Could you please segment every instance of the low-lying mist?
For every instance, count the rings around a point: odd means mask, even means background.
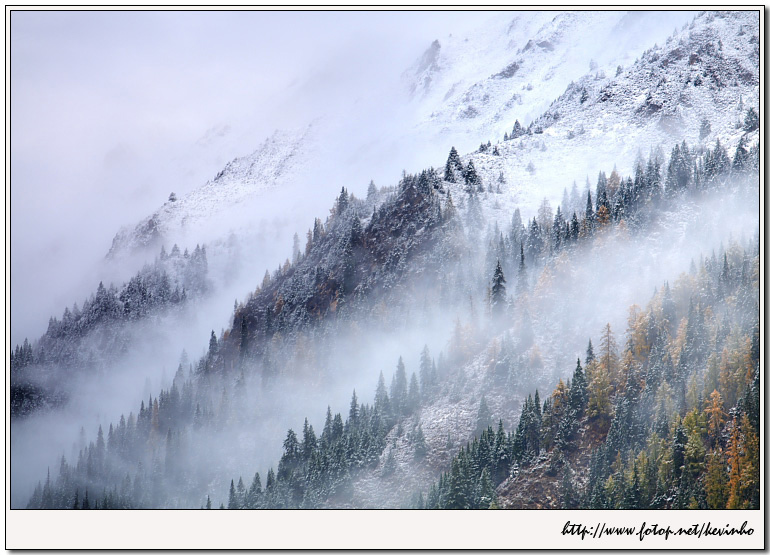
[[[647,302],[656,288],[688,271],[691,261],[728,247],[724,238],[754,237],[758,230],[758,195],[755,186],[742,184],[707,193],[701,198],[672,198],[664,201],[655,221],[642,233],[617,225],[598,230],[593,240],[567,249],[544,264],[527,260],[528,284],[520,290],[517,281],[518,253],[510,253],[505,263],[509,306],[501,320],[490,317],[488,299],[496,255],[493,247],[488,253],[467,238],[480,237],[484,229],[471,229],[467,220],[458,259],[448,263],[442,276],[407,274],[401,287],[402,299],[383,292],[356,309],[316,327],[273,336],[269,351],[275,359],[246,360],[227,374],[204,377],[197,366],[211,355],[210,334],[213,329],[218,340],[240,330],[232,329],[233,300],[244,301],[262,280],[265,259],[290,258],[290,244],[270,247],[271,241],[249,242],[237,237],[227,244],[209,245],[209,271],[216,284],[210,296],[197,301],[182,314],[137,324],[132,350],[119,363],[67,385],[70,393],[68,405],[12,422],[12,506],[24,507],[37,482],[44,480],[47,467],[55,477],[62,453],[73,466],[81,449],[95,439],[100,425],[106,438],[110,423],[117,429],[120,416],[139,413],[139,406],[174,386],[184,398],[185,382],[193,384],[187,393],[202,422],[167,422],[167,428],[158,427],[157,445],[140,458],[144,467],[132,460],[118,461],[117,471],[133,478],[164,460],[164,442],[178,433],[184,462],[164,470],[165,496],[147,502],[153,506],[198,508],[210,497],[216,506],[226,502],[229,480],[241,476],[246,480],[277,465],[288,428],[300,433],[305,417],[320,433],[327,407],[345,416],[354,388],[360,402],[372,404],[379,374],[389,383],[401,356],[408,376],[420,370],[420,353],[427,344],[434,359],[459,368],[473,364],[476,356],[509,332],[520,360],[509,372],[520,375],[506,393],[516,402],[536,388],[549,392],[559,379],[570,375],[577,357],[583,356],[588,341],[608,323],[619,337],[625,329],[630,306]],[[472,349],[466,357],[454,355],[457,326],[466,327]],[[426,431],[430,443],[449,432],[440,424]],[[467,194],[458,185],[449,186],[454,199]],[[464,390],[454,402],[472,403]],[[457,445],[469,440],[472,429],[466,437],[456,437]],[[179,359],[183,349],[190,355],[187,361]],[[104,488],[118,487],[116,483],[104,482]],[[507,234],[507,223],[497,222]]]
[[[13,17],[12,56],[14,193],[12,197],[12,344],[42,335],[48,316],[93,290],[94,274],[108,282],[113,280],[101,263],[119,226],[131,226],[158,208],[173,191],[180,197],[202,186],[236,156],[246,156],[277,129],[287,131],[316,121],[323,130],[314,147],[323,149],[323,159],[309,167],[315,179],[294,190],[294,198],[313,207],[302,212],[281,238],[289,245],[294,231],[313,216],[342,185],[364,191],[370,179],[386,182],[397,178],[400,171],[417,160],[410,145],[398,145],[399,130],[411,126],[411,108],[405,108],[400,75],[435,38],[451,28],[460,33],[496,16],[492,13],[410,12],[405,26],[403,13],[347,12],[245,12],[169,14],[158,12],[108,13],[43,12],[16,13]],[[227,236],[231,221],[214,235],[194,239],[192,245]],[[258,214],[235,223],[259,222]],[[269,259],[265,265],[271,268],[282,261]]]

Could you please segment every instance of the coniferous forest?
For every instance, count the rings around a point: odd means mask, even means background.
[[[470,439],[453,447],[451,435],[443,448],[454,455],[436,481],[413,493],[401,506],[416,508],[757,508],[759,499],[759,245],[757,236],[692,260],[689,271],[661,284],[645,307],[629,306],[626,329],[619,334],[606,323],[587,342],[585,354],[547,396],[529,392],[522,400],[516,426],[506,430],[482,396]],[[163,505],[180,491],[192,494],[206,486],[196,482],[195,442],[215,438],[246,413],[247,388],[254,384],[253,367],[259,368],[259,387],[274,390],[295,362],[307,333],[334,333],[381,306],[371,306],[362,292],[385,284],[359,270],[375,253],[363,249],[385,233],[405,252],[413,239],[385,226],[401,211],[430,238],[412,247],[422,266],[438,273],[468,260],[462,246],[463,230],[473,231],[473,220],[460,221],[446,181],[431,169],[403,177],[396,191],[372,192],[370,197],[385,197],[365,226],[360,221],[370,202],[351,198],[343,188],[325,225],[317,219],[303,254],[265,278],[248,302],[235,307],[233,327],[218,338],[212,330],[207,353],[195,362],[183,356],[170,387],[96,434],[96,441],[82,442],[75,461],[61,457],[58,472],[37,484],[27,508],[139,508]],[[601,249],[612,236],[642,236],[673,211],[725,194],[750,197],[756,194],[757,148],[731,158],[721,146],[692,153],[684,142],[671,152],[667,166],[657,157],[638,163],[634,177],[600,172],[595,191],[587,191],[585,210],[558,209],[552,219],[522,223],[516,212],[508,230],[487,236],[486,267],[495,266],[475,289],[485,298],[481,331],[456,321],[449,349],[435,360],[426,346],[420,355],[419,369],[408,374],[400,357],[388,387],[382,372],[369,403],[353,394],[345,416],[328,408],[323,425],[308,420],[286,433],[278,466],[231,478],[227,499],[206,497],[201,506],[237,509],[342,507],[359,481],[374,474],[385,481],[402,463],[395,460],[397,442],[408,454],[406,464],[425,465],[429,449],[420,419],[421,407],[455,396],[463,366],[479,347],[479,333],[493,335],[497,357],[484,379],[492,397],[519,389],[543,362],[521,357],[535,339],[531,321],[515,315],[517,307],[537,307],[554,273],[578,261],[586,249]],[[14,351],[14,360],[36,363],[36,351],[27,344]],[[320,314],[337,313],[335,323],[325,330]],[[468,189],[468,205],[482,193],[474,187]],[[114,298],[125,298],[137,276]],[[102,285],[94,299],[106,296]]]
[[[344,109],[295,132],[275,133],[251,154],[233,159],[201,187],[170,196],[151,216],[118,231],[105,258],[88,269],[86,294],[53,314],[42,332],[9,345],[12,503],[13,509],[675,509],[759,509],[764,476],[760,461],[763,335],[760,300],[764,240],[760,216],[759,21],[753,11],[627,15],[583,11],[572,13],[527,12],[475,36],[434,40],[407,70],[399,69],[397,100],[375,108],[339,97]],[[216,125],[194,147],[202,158],[212,143],[229,150],[240,136]],[[388,181],[353,178],[346,168],[376,160],[396,176]],[[351,131],[371,108],[381,118],[402,109],[381,131]],[[588,32],[625,54],[591,50]],[[296,90],[324,89],[309,76]],[[572,66],[583,51],[589,53],[582,70]],[[122,161],[120,148],[107,162]]]

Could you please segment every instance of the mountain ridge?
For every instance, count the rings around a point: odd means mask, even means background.
[[[368,463],[380,470],[394,463],[408,469],[418,436],[425,435],[431,464],[448,464],[442,446],[446,412],[461,407],[460,442],[471,437],[474,411],[488,381],[503,377],[508,395],[532,383],[552,383],[572,356],[574,323],[564,313],[584,305],[577,301],[557,303],[554,286],[590,278],[571,254],[563,252],[574,241],[585,241],[596,224],[596,240],[582,252],[586,265],[605,265],[604,277],[622,276],[599,251],[603,248],[639,248],[654,261],[666,261],[666,247],[682,254],[686,240],[702,226],[701,218],[714,218],[714,228],[726,228],[713,209],[682,200],[685,189],[701,200],[733,178],[740,180],[758,165],[758,129],[750,127],[746,107],[754,108],[758,79],[751,70],[758,54],[751,39],[753,19],[743,14],[701,15],[688,28],[692,35],[648,51],[638,61],[609,79],[598,70],[577,80],[543,113],[511,139],[486,143],[477,151],[451,155],[447,162],[411,175],[405,172],[396,187],[371,187],[364,201],[343,187],[326,219],[316,218],[303,253],[297,240],[291,257],[234,307],[231,323],[218,337],[212,330],[208,351],[186,375],[182,364],[172,387],[142,409],[143,429],[154,446],[168,429],[167,448],[174,452],[174,396],[187,390],[185,414],[218,433],[239,419],[231,413],[247,408],[247,391],[306,380],[314,386],[337,380],[336,334],[349,332],[355,343],[363,321],[369,333],[411,328],[413,317],[429,326],[457,317],[446,358],[463,349],[476,353],[448,383],[441,407],[423,405],[428,421],[420,422],[420,412],[401,423],[409,430],[371,431],[384,445],[376,460],[367,451]],[[232,185],[246,199],[262,198],[248,187],[254,182],[277,184],[296,170],[306,135],[299,140],[265,145],[249,156],[236,159],[202,187],[201,202],[186,201],[202,215],[207,202]],[[508,328],[514,337],[504,357],[500,331],[479,325],[493,319],[491,276],[497,276],[496,265],[509,279]],[[175,225],[183,221],[175,201],[142,223],[137,237],[147,237],[147,244],[165,240],[160,214]],[[633,211],[638,204],[672,205],[642,239],[633,234],[649,221]],[[521,404],[495,392],[489,403],[511,429]],[[566,186],[587,166],[600,173],[595,185],[567,195]],[[422,71],[438,71],[442,47],[436,43]],[[525,43],[520,53],[549,50],[545,31],[540,42]],[[563,186],[566,193],[555,218],[547,198],[556,199]],[[508,64],[488,80],[504,81],[502,73],[519,71]],[[733,68],[725,81],[713,76],[724,64]],[[636,160],[639,145],[650,146],[650,158]],[[193,393],[193,381],[211,385],[212,391]],[[672,137],[669,119],[685,123]],[[689,174],[683,186],[676,180],[682,166]],[[591,153],[591,161],[581,166],[573,160]],[[683,95],[692,98],[691,106],[678,106]],[[133,240],[119,239],[116,254]],[[396,485],[403,495],[413,481]],[[676,75],[675,84],[659,79],[664,75]],[[605,316],[603,307],[585,321]],[[277,467],[281,481],[291,476]],[[711,129],[702,135],[706,115]],[[406,395],[405,382],[394,389]],[[645,279],[654,273],[645,265]],[[698,56],[681,55],[690,49]]]

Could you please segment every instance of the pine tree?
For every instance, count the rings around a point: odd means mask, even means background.
[[[234,481],[232,479],[231,481],[229,495],[229,499],[227,508],[231,510],[240,508],[238,502],[235,489]]]
[[[743,129],[747,132],[751,132],[759,128],[759,117],[756,111],[752,106],[747,111],[744,121]]]
[[[239,477],[239,481],[236,487],[236,496],[239,509],[240,508],[245,508],[246,494],[246,489],[242,477]]]
[[[408,384],[405,370],[405,366],[402,357],[399,357],[397,365],[396,372],[393,377],[390,394],[391,402],[397,416],[405,415],[406,413],[408,390]]]
[[[350,405],[348,418],[348,422],[351,427],[353,427],[357,424],[359,415],[359,407],[355,390],[354,388]],[[307,427],[307,418],[304,423]]]
[[[454,146],[452,146],[445,166],[444,175],[444,180],[452,183],[456,183],[456,171],[460,173],[460,175],[464,175],[464,169],[458,153]]]
[[[448,491],[446,505],[446,509],[466,509],[470,508],[470,503],[465,485],[466,476],[464,475],[460,459],[453,459],[449,478]]]
[[[261,479],[259,473],[256,472],[247,494],[246,501],[246,509],[254,509],[261,508],[261,498],[262,492]]]
[[[465,171],[464,176],[466,186],[466,190],[471,193],[478,191],[483,192],[484,190],[482,185],[481,180],[476,171],[472,160],[469,160],[467,167]]]
[[[649,197],[648,197],[655,207],[661,198],[661,186],[660,163],[659,159],[651,154],[648,160],[645,173],[647,184],[649,191]]]
[[[520,245],[520,251],[518,271],[517,288],[517,294],[520,296],[524,294],[528,291],[529,287],[523,245],[523,241]]]
[[[367,191],[367,201],[371,202],[373,200],[377,193],[377,189],[373,180],[370,180]]]
[[[492,283],[490,299],[491,310],[494,315],[499,316],[503,314],[506,306],[506,291],[505,284],[506,282],[502,268],[499,259],[497,263],[492,280]]]
[[[328,448],[332,442],[333,431],[332,430],[333,423],[333,419],[331,411],[330,406],[327,406],[327,411],[325,419],[324,427],[321,436],[321,443],[323,448]]]
[[[300,457],[300,445],[295,432],[289,428],[286,438],[283,443],[283,454],[279,462],[277,478],[280,480],[288,481],[299,463]]]
[[[391,415],[391,403],[386,389],[383,375],[381,371],[380,373],[376,390],[374,407],[377,412],[385,422],[389,422]]]
[[[588,385],[580,363],[580,359],[578,357],[576,368],[573,374],[571,385],[569,392],[569,404],[570,410],[573,410],[578,418],[582,415],[588,401]]]
[[[685,451],[688,438],[684,428],[680,422],[675,429],[672,448],[672,466],[675,477],[680,477],[684,469],[685,455]]]
[[[209,349],[208,353],[209,361],[213,361],[217,355],[218,349],[218,344],[215,332],[212,329],[209,344]]]
[[[313,233],[313,244],[317,244],[325,234],[325,230],[323,224],[319,218],[315,218],[314,222]]]
[[[340,215],[344,213],[347,209],[349,205],[349,198],[348,193],[345,187],[342,186],[340,194],[337,199],[337,214]]]
[[[444,170],[444,180],[451,183],[455,183],[456,179],[453,165],[451,161],[451,157],[447,159]]]
[[[595,359],[595,357],[592,345],[591,339],[589,339],[588,345],[586,351],[586,357],[585,361],[587,366],[591,364]]]
[[[748,170],[750,165],[749,154],[746,148],[746,139],[744,135],[739,140],[733,160],[733,170],[739,173]]]
[[[592,204],[591,193],[589,189],[587,197],[585,213],[585,223],[584,225],[585,235],[588,236],[592,235],[595,224],[595,218],[593,209]]]

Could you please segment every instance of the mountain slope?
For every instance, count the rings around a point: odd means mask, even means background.
[[[226,237],[233,231],[247,224],[243,213],[259,208],[259,201],[277,187],[293,183],[298,179],[300,171],[306,171],[312,158],[312,125],[298,132],[276,132],[250,155],[233,159],[211,180],[184,196],[171,198],[150,216],[141,221],[133,228],[122,228],[114,238],[107,257],[116,257],[144,249],[156,250],[165,244],[212,241]]]
[[[133,354],[165,339],[164,328],[169,325],[176,327],[194,310],[190,305],[204,297],[210,287],[206,249],[198,246],[191,255],[186,249],[183,254],[175,244],[170,255],[163,250],[152,266],[147,265],[119,288],[111,284],[107,288],[100,282],[96,291],[79,306],[66,307],[61,318],[51,317],[45,334],[30,343],[26,339],[22,346],[17,345],[10,358],[11,386],[11,415],[15,417],[28,415],[52,406],[64,404],[83,382],[95,379],[100,373],[115,374],[119,364]]]
[[[718,138],[729,149],[734,149],[744,132],[742,124],[749,106],[758,110],[758,19],[754,12],[704,12],[694,19],[688,29],[668,40],[664,46],[653,48],[615,77],[600,73],[583,77],[568,86],[561,96],[526,128],[523,135],[497,144],[500,157],[488,151],[464,156],[464,160],[472,159],[485,184],[495,186],[502,173],[504,196],[497,201],[508,212],[518,205],[525,215],[533,215],[544,196],[554,204],[575,181],[583,190],[582,181],[587,175],[593,182],[600,169],[616,166],[621,173],[632,173],[637,159],[660,147],[665,153],[684,139],[692,146],[712,146]],[[700,131],[705,119],[711,130],[702,136]],[[488,137],[494,143],[502,138]],[[504,219],[496,214],[491,219]]]
[[[181,365],[173,384],[140,409],[141,418],[114,427],[133,443],[113,445],[113,459],[97,483],[121,494],[126,473],[140,491],[152,472],[159,489],[141,493],[133,506],[200,506],[210,491],[217,501],[227,497],[224,479],[267,467],[281,443],[273,437],[269,448],[258,427],[284,428],[298,411],[318,412],[301,392],[325,393],[324,385],[372,384],[382,360],[392,361],[415,342],[444,346],[436,366],[445,383],[407,411],[395,410],[392,429],[377,418],[377,401],[367,408],[367,470],[358,475],[356,506],[399,506],[410,487],[445,469],[453,446],[473,438],[485,393],[487,407],[511,429],[523,395],[534,386],[548,392],[582,352],[587,331],[611,322],[614,329],[623,329],[629,305],[680,270],[728,236],[755,232],[752,173],[758,164],[757,131],[734,125],[747,114],[740,97],[758,98],[754,52],[739,37],[753,34],[750,15],[703,15],[695,20],[689,42],[666,44],[610,80],[600,74],[581,79],[517,137],[481,151],[452,158],[448,175],[431,169],[403,177],[394,189],[372,187],[365,201],[343,189],[326,220],[315,219],[304,253],[299,249],[242,302],[236,304],[231,323],[218,338],[212,330],[207,352],[193,366]],[[334,416],[323,451],[307,451],[319,482],[333,460],[335,473],[344,470],[343,452],[361,453],[361,443],[347,444],[350,428]],[[272,180],[276,173],[257,171],[252,160],[241,160],[208,185],[200,203],[188,202],[192,214],[219,203],[217,181],[253,200],[252,192],[239,190],[242,178]],[[576,167],[607,171],[592,190],[566,197],[556,216],[542,196],[554,197],[575,177]],[[301,493],[300,480],[279,468],[268,484]],[[634,173],[632,150],[646,142],[661,148]],[[703,114],[713,115],[711,132],[691,151],[679,142],[697,143]],[[547,50],[546,37],[555,38],[561,28],[556,23],[525,51]],[[692,177],[681,191],[666,179],[667,167]],[[422,72],[441,69],[440,48],[433,49],[423,61]],[[509,280],[503,303],[494,303],[498,268]],[[406,378],[394,377],[390,398],[407,398]],[[345,490],[328,490],[331,506],[351,506]],[[74,482],[63,479],[62,492],[90,482],[84,465]],[[291,432],[284,470],[299,469]],[[727,62],[734,71],[730,83],[715,80],[713,72]],[[421,434],[429,452],[416,468],[412,468]],[[211,441],[217,441],[217,465],[202,464]],[[81,450],[83,462],[100,450],[98,442]],[[706,92],[696,88],[692,75],[711,80]],[[673,108],[683,95],[698,101],[679,110]],[[381,490],[378,480],[395,465],[395,473],[384,476],[392,489]],[[671,136],[670,121],[683,121],[682,133]],[[685,84],[659,80],[668,70]],[[681,55],[676,48],[692,49],[697,59]],[[728,144],[729,152],[714,147],[717,137]],[[184,221],[169,207],[168,222]],[[130,461],[114,455],[128,449]],[[473,179],[471,160],[482,181]],[[203,229],[203,218],[190,220]],[[617,162],[619,173],[608,171]]]
[[[596,71],[613,72],[617,66],[629,64],[646,49],[661,41],[692,15],[684,13],[675,15],[652,12],[585,12],[530,12],[516,15],[510,19],[499,17],[469,37],[449,36],[433,43],[421,60],[405,73],[404,80],[418,110],[417,127],[422,133],[433,133],[436,139],[457,140],[456,146],[462,151],[472,148],[485,137],[501,137],[517,119],[527,124],[540,115],[571,82]]]
[[[442,296],[441,289],[454,281],[441,281],[439,276],[461,277],[463,267],[480,264],[481,252],[461,248],[459,261],[442,254],[444,242],[435,238],[450,238],[449,247],[464,244],[447,192],[440,213],[442,190],[452,186],[426,173],[404,177],[397,192],[385,199],[368,223],[356,223],[365,203],[350,198],[343,189],[326,226],[319,226],[305,256],[268,277],[249,302],[236,308],[232,327],[219,339],[212,333],[208,351],[186,378],[181,365],[171,388],[140,408],[139,417],[118,425],[112,451],[92,445],[78,456],[107,461],[95,475],[111,494],[98,499],[108,506],[182,506],[204,502],[202,494],[214,478],[211,470],[195,469],[202,448],[215,438],[226,461],[214,471],[221,478],[222,471],[253,472],[236,461],[253,460],[233,455],[253,446],[238,445],[246,437],[255,437],[255,424],[275,408],[273,402],[294,398],[298,371],[309,372],[298,381],[323,386],[339,369],[339,360],[324,354],[320,346],[334,352],[359,334],[362,322],[376,335],[382,323],[377,314],[391,315],[385,323],[412,318],[421,321],[431,310],[413,306],[418,292],[403,287],[424,277],[422,294],[455,307],[468,292],[478,295],[487,282],[482,271],[466,280],[459,280]],[[306,420],[303,445],[292,431],[288,432],[277,474],[269,470],[264,497],[258,476],[252,481],[261,507],[301,507],[402,506],[408,489],[445,468],[450,443],[467,441],[490,417],[512,422],[517,397],[528,384],[552,384],[574,354],[572,340],[596,323],[598,305],[585,305],[579,292],[592,290],[584,281],[596,283],[596,267],[608,275],[609,261],[627,249],[639,257],[626,265],[626,278],[611,275],[615,288],[600,286],[602,303],[617,313],[631,274],[648,274],[655,261],[649,254],[663,247],[682,259],[688,234],[698,237],[703,220],[723,231],[737,231],[749,216],[721,222],[710,212],[708,197],[714,194],[721,208],[754,196],[750,170],[735,169],[736,186],[714,175],[689,193],[666,191],[666,203],[655,196],[655,182],[643,177],[641,195],[624,209],[617,208],[621,193],[614,194],[611,213],[601,204],[595,224],[584,214],[575,232],[557,227],[557,236],[538,255],[538,227],[522,230],[532,281],[531,289],[520,268],[516,290],[506,305],[479,319],[471,309],[462,314],[447,348],[435,368],[426,355],[420,365],[420,386],[414,374],[408,387],[401,359],[388,396],[381,377],[374,405],[361,406],[361,429],[329,413],[318,444]],[[130,475],[142,485],[148,478],[140,469],[157,464],[165,457],[167,475],[154,478],[152,490],[119,488],[113,477]],[[93,486],[92,478],[62,462],[63,473],[54,487],[65,492]],[[517,243],[491,235],[486,258],[498,256],[510,269],[510,255]],[[731,252],[729,265],[738,269],[729,280],[742,283],[757,272]],[[231,483],[230,508],[247,507],[242,479],[237,489]],[[45,505],[45,488],[40,487],[29,506]],[[565,319],[562,310],[578,326],[576,331],[552,321]],[[679,337],[692,335],[672,319],[666,329],[679,329]],[[179,483],[186,484],[183,497],[171,495]],[[129,458],[118,453],[130,437]],[[220,481],[213,494],[220,499],[226,489]],[[157,446],[166,429],[165,452]],[[674,289],[680,313],[683,294]],[[342,351],[343,359],[353,352],[349,345]],[[189,434],[200,440],[178,442]],[[367,272],[357,273],[358,265],[367,265]],[[676,241],[679,226],[687,232]],[[589,373],[589,389],[597,387]],[[468,205],[478,193],[470,192]],[[717,263],[709,262],[712,275]]]
[[[474,148],[479,141],[500,136],[517,119],[528,122],[540,115],[569,82],[580,78],[590,70],[588,60],[596,58],[603,68],[630,61],[685,19],[686,14],[603,12],[524,12],[507,19],[495,17],[467,38],[451,36],[436,42],[402,77],[407,94],[413,99],[405,113],[399,106],[405,97],[377,98],[386,104],[378,109],[393,113],[401,125],[396,130],[372,120],[371,124],[385,132],[364,135],[351,158],[344,149],[331,149],[323,143],[361,132],[332,113],[321,116],[311,127],[295,132],[278,131],[251,155],[234,160],[215,179],[174,202],[169,202],[132,228],[124,228],[115,236],[109,256],[170,242],[212,244],[233,229],[242,231],[249,226],[221,215],[237,207],[241,216],[248,212],[239,205],[253,203],[279,185],[289,185],[310,175],[310,186],[321,157],[331,158],[321,167],[324,172],[334,171],[335,164],[354,165],[358,159],[381,163],[381,152],[393,153],[410,160],[413,147],[456,143],[461,152]],[[359,125],[367,126],[367,117],[353,101],[350,111],[363,119]],[[613,49],[602,48],[611,42]],[[401,167],[390,168],[392,174]]]

